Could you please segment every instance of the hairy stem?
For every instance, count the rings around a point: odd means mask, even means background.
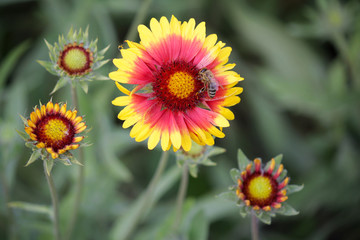
[[[73,204],[73,208],[69,223],[67,227],[66,236],[67,240],[71,239],[72,234],[78,217],[79,209],[82,198],[83,187],[85,174],[85,167],[83,166],[79,166],[79,170],[76,182],[75,192],[75,196]],[[77,111],[80,112],[76,86],[74,84],[72,85],[71,86],[71,95],[73,104]],[[85,163],[84,162],[84,153],[82,148],[78,149],[79,154],[78,159],[81,164]]]
[[[184,200],[185,199],[188,185],[189,175],[188,170],[188,166],[185,162],[184,165],[182,167],[182,175],[179,189],[177,197],[176,206],[176,213],[173,228],[175,232],[178,230],[179,225],[181,222],[182,215],[182,211]]]
[[[252,240],[259,240],[259,229],[258,220],[254,213],[252,213],[251,216],[251,230]]]
[[[52,206],[53,212],[52,216],[53,226],[54,238],[55,240],[59,240],[60,239],[59,222],[59,212],[58,207],[59,209],[58,203],[58,199],[56,190],[54,184],[51,174],[50,172],[48,175],[46,165],[46,160],[43,160],[44,172],[45,175],[47,180],[51,196],[52,202]]]

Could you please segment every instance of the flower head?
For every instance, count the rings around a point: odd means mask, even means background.
[[[285,203],[288,198],[288,195],[301,190],[303,186],[292,185],[288,185],[289,181],[289,177],[286,176],[287,172],[281,163],[282,155],[273,158],[267,163],[265,167],[263,166],[260,158],[257,158],[253,161],[249,161],[240,149],[239,152],[238,158],[239,164],[239,169],[232,169],[230,173],[236,185],[232,187],[230,192],[224,194],[222,195],[237,202],[241,209],[240,212],[243,216],[253,213],[262,221],[269,224],[272,218],[277,213],[285,215],[294,215],[299,213],[289,205]]]
[[[63,35],[59,36],[59,41],[52,46],[45,39],[48,49],[49,47],[50,62],[42,61],[37,61],[51,73],[60,77],[58,82],[52,92],[53,93],[63,86],[68,82],[72,83],[78,82],[86,93],[88,88],[87,82],[96,79],[104,79],[106,78],[93,72],[109,61],[107,60],[100,61],[104,58],[104,54],[108,48],[108,47],[98,52],[97,49],[97,39],[92,41],[88,41],[88,28],[83,32],[80,28],[79,32],[75,31],[71,28],[66,38]]]
[[[192,140],[200,145],[214,145],[214,140],[213,136],[221,138],[225,136],[221,128],[230,126],[228,120],[234,119],[234,114],[227,108],[241,102],[237,95],[242,92],[242,88],[233,86],[243,79],[235,72],[230,70],[236,65],[227,63],[232,49],[220,41],[218,43],[216,34],[206,36],[205,22],[195,26],[195,20],[191,19],[187,22],[180,22],[173,16],[170,22],[164,16],[158,21],[153,18],[150,22],[150,29],[143,25],[138,26],[141,43],[127,41],[129,49],[121,49],[122,58],[112,60],[118,70],[110,73],[109,77],[115,81],[118,89],[126,95],[116,98],[112,103],[117,106],[126,106],[118,115],[119,119],[124,120],[123,128],[133,127],[129,135],[137,141],[142,141],[148,138],[148,148],[153,149],[160,141],[162,149],[166,151],[173,145],[175,151],[181,147],[186,151],[191,150]],[[133,88],[129,90],[120,84],[132,84]]]
[[[64,162],[65,164],[78,163],[68,151],[71,150],[76,149],[80,146],[80,142],[84,139],[84,136],[78,136],[78,134],[84,131],[87,127],[81,116],[77,116],[77,110],[66,110],[66,104],[53,103],[50,101],[45,105],[40,104],[40,107],[35,107],[33,112],[30,115],[30,119],[24,119],[25,131],[30,138],[24,136],[27,142],[27,146],[33,149],[33,154],[27,164],[28,165],[40,157],[44,159],[58,159]]]
[[[177,162],[180,166],[187,164],[189,168],[189,172],[191,176],[196,178],[198,173],[198,169],[200,165],[209,166],[214,166],[217,164],[211,160],[210,157],[213,156],[220,154],[226,151],[225,150],[225,149],[218,147],[215,146],[199,145],[196,143],[192,143],[192,147],[190,151],[184,151],[183,149],[179,150],[176,154],[176,158]]]

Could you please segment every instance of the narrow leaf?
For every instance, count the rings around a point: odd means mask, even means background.
[[[277,210],[277,213],[288,216],[291,216],[299,214],[299,211],[295,210],[293,207],[286,203],[282,203],[282,207],[281,208]]]
[[[301,185],[289,185],[286,187],[287,193],[287,195],[289,195],[293,193],[301,191],[303,189],[304,185],[303,184]]]
[[[100,55],[104,55],[110,47],[110,43],[109,45],[97,53]]]
[[[37,150],[33,152],[25,166],[25,167],[29,165],[35,161],[41,156],[41,152],[38,150]]]
[[[51,157],[47,160],[43,160],[45,161],[47,174],[50,176],[51,171],[54,163],[54,159],[51,158]]]
[[[50,217],[52,212],[50,208],[46,206],[37,204],[28,203],[26,202],[16,201],[14,202],[10,202],[8,203],[8,207],[20,209],[27,211],[44,214],[48,214]]]
[[[57,82],[54,88],[50,94],[51,95],[53,94],[58,90],[63,87],[67,84],[68,80],[67,78],[60,78]]]
[[[239,170],[234,168],[230,170],[230,175],[232,179],[234,182],[235,183],[237,184],[238,179],[239,179],[241,174]]]
[[[88,83],[84,81],[81,81],[79,82],[82,89],[87,95],[88,92]]]
[[[237,202],[239,199],[234,191],[228,191],[230,192],[225,192],[220,194],[215,197],[222,199],[223,199],[234,202]]]
[[[248,207],[246,205],[242,205],[241,207],[240,205],[240,212],[239,210],[240,215],[244,218],[249,214]]]
[[[277,155],[275,158],[274,156],[275,164],[277,166],[281,163],[283,156],[284,155],[281,154]]]
[[[260,212],[260,214],[256,214],[259,220],[266,224],[270,225],[271,223],[271,216],[266,212]]]
[[[25,41],[12,50],[10,52],[6,57],[1,63],[0,68],[0,90],[5,82],[8,76],[14,68],[16,64],[20,58],[29,47],[30,46],[30,42],[29,41]]]
[[[238,165],[240,170],[245,169],[246,167],[250,162],[248,158],[246,156],[241,149],[238,149],[238,157],[237,155],[238,161]]]
[[[23,141],[24,139],[25,141],[29,139],[29,137],[27,133],[17,130],[16,131],[19,135],[22,139],[23,137]]]

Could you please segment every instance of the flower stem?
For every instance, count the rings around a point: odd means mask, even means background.
[[[1,186],[3,190],[4,201],[6,205],[7,212],[8,218],[7,225],[8,223],[9,234],[8,232],[9,238],[7,239],[12,240],[16,239],[16,231],[15,226],[14,215],[12,209],[7,205],[10,201],[9,191],[8,184],[6,179],[5,174],[0,174],[0,180]]]
[[[54,238],[55,240],[59,240],[60,238],[59,223],[59,219],[58,200],[57,193],[54,184],[51,174],[51,173],[48,174],[46,166],[46,160],[43,160],[44,172],[45,175],[47,180],[50,191],[52,202],[53,213],[52,216],[53,224]]]
[[[121,239],[130,239],[130,236],[134,229],[144,216],[144,213],[147,212],[153,201],[155,190],[160,179],[164,171],[167,164],[169,153],[169,151],[164,151],[162,154],[156,170],[143,196],[142,195],[142,200],[140,204],[140,206],[134,215],[136,215],[130,220],[132,221],[129,225],[126,232],[124,232]]]
[[[72,234],[76,223],[79,211],[79,207],[81,202],[85,172],[85,167],[83,166],[79,166],[79,170],[75,189],[75,197],[74,199],[72,213],[68,226],[67,225],[66,238],[64,239],[71,239]],[[76,86],[73,83],[71,86],[71,95],[73,104],[76,109],[76,110],[80,112]],[[78,159],[81,164],[83,164],[84,154],[83,150],[84,149],[80,148],[78,149],[79,154]]]
[[[182,167],[182,175],[179,189],[177,197],[176,206],[176,212],[175,219],[173,227],[174,232],[176,232],[178,229],[180,222],[181,224],[182,213],[183,203],[186,196],[187,189],[188,185],[189,175],[188,170],[188,166],[185,162]]]
[[[251,230],[252,240],[259,240],[259,229],[258,220],[254,213],[252,213],[251,216]]]
[[[356,65],[355,67],[353,60],[352,62],[350,51],[348,47],[348,44],[344,36],[341,32],[334,32],[333,35],[333,41],[341,56],[343,60],[345,65],[348,69],[351,80],[357,90],[360,88],[360,79],[359,79],[357,74],[356,73]]]
[[[143,2],[133,21],[132,22],[128,32],[127,33],[125,37],[125,41],[126,40],[134,41],[136,36],[137,26],[143,22],[147,14],[147,12],[151,3],[152,0],[143,0]]]

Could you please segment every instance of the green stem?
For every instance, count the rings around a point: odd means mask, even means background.
[[[152,0],[144,0],[140,8],[131,24],[130,28],[125,37],[125,41],[126,40],[134,41],[136,37],[137,31],[137,26],[142,23],[143,23],[147,15],[147,12],[151,3]]]
[[[360,80],[357,75],[356,72],[356,68],[353,61],[352,61],[348,46],[348,44],[345,38],[342,33],[336,32],[334,33],[333,34],[333,39],[334,43],[340,54],[344,62],[348,69],[350,74],[351,80],[356,88],[357,89],[359,89],[360,85]]]
[[[3,191],[4,197],[4,201],[6,205],[7,212],[8,218],[7,225],[8,223],[9,233],[9,240],[13,240],[16,239],[16,234],[13,210],[7,205],[10,201],[10,197],[8,185],[7,183],[5,174],[1,174],[0,176],[0,180]]]
[[[251,230],[252,240],[259,240],[259,229],[258,220],[254,213],[252,213],[251,216]]]
[[[79,166],[79,170],[76,183],[75,192],[75,196],[73,204],[73,208],[69,223],[67,227],[66,236],[65,240],[66,239],[71,239],[72,234],[78,217],[79,209],[82,197],[83,188],[85,173],[85,167],[83,166]],[[72,85],[71,86],[71,95],[73,104],[77,111],[80,112],[77,91],[76,86]],[[78,160],[82,165],[84,162],[84,153],[82,148],[78,148],[79,156]]]
[[[52,177],[50,172],[48,175],[46,165],[46,160],[43,160],[44,173],[46,177],[48,184],[51,196],[52,202],[52,206],[53,212],[52,216],[53,224],[54,238],[55,240],[59,240],[60,238],[59,223],[59,219],[58,200],[57,194]]]
[[[188,185],[189,175],[188,170],[188,166],[185,162],[184,165],[182,167],[182,175],[179,189],[177,197],[176,206],[176,214],[174,223],[173,228],[175,233],[177,231],[179,226],[181,222],[184,199],[185,199]]]
[[[144,217],[144,213],[148,211],[151,204],[152,204],[156,187],[166,167],[168,159],[169,153],[169,151],[164,151],[162,154],[156,170],[145,192],[143,198],[143,200],[140,204],[142,205],[138,208],[139,210],[134,214],[135,216],[132,222],[125,233],[123,233],[122,239],[130,239],[130,237],[129,237],[134,230],[135,228],[142,219]]]

